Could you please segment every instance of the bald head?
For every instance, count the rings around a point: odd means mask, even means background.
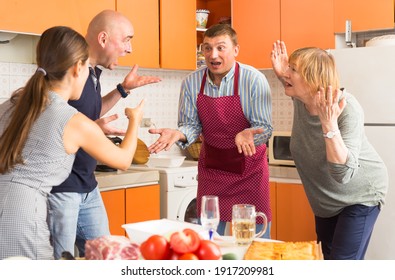
[[[129,19],[119,12],[111,10],[104,10],[95,16],[91,21],[88,27],[87,33],[85,37],[89,45],[90,61],[92,66],[101,65],[109,69],[113,69],[118,63],[118,58],[124,56],[132,52],[131,41],[134,35],[134,29]]]
[[[110,34],[122,26],[126,27],[133,31],[133,27],[128,18],[116,11],[110,10],[104,10],[96,15],[91,21],[88,27],[87,33],[86,37],[95,37],[101,32],[106,32]],[[133,37],[134,34],[129,34],[130,37]]]

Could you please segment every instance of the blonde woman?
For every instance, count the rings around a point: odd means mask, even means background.
[[[293,99],[294,107],[294,116],[290,148],[303,184],[307,197],[315,215],[317,239],[321,242],[325,259],[363,259],[377,218],[383,205],[388,186],[388,176],[385,164],[366,138],[364,130],[364,117],[363,110],[354,96],[344,90],[339,89],[339,85],[334,58],[324,50],[312,47],[295,50],[288,58],[285,42],[276,41],[273,46],[271,57],[274,71],[285,87],[285,94]]]

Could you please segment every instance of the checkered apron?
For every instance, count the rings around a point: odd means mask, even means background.
[[[232,220],[232,205],[241,203],[256,205],[256,210],[265,213],[269,221],[271,221],[271,213],[269,195],[269,174],[266,153],[266,145],[262,145],[256,148],[256,154],[250,157],[246,157],[242,154],[238,154],[235,139],[236,134],[245,129],[250,128],[250,123],[243,114],[240,98],[238,92],[238,87],[239,67],[236,63],[234,78],[234,92],[232,96],[227,96],[215,98],[203,94],[207,76],[207,70],[204,74],[197,100],[197,107],[200,120],[202,124],[202,134],[204,139],[198,165],[198,177],[197,212],[200,216],[201,200],[202,195],[216,195],[219,197],[220,215],[220,220],[228,222]],[[259,217],[257,222],[262,223]]]

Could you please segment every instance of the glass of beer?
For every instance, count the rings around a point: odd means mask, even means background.
[[[232,209],[232,234],[236,241],[237,245],[247,245],[251,243],[253,239],[262,236],[266,232],[267,226],[267,218],[265,214],[261,212],[256,212],[254,205],[246,204],[235,204]],[[262,217],[264,225],[262,229],[259,233],[255,234],[256,228],[256,217]]]

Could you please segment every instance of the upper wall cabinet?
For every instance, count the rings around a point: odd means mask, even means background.
[[[309,47],[311,46],[325,49],[334,48],[335,44],[333,19],[334,17],[333,0],[297,0],[281,0],[281,39],[286,43],[288,52],[290,53],[296,49],[303,47]]]
[[[362,1],[358,0],[334,0],[334,11],[335,15],[334,20],[334,29],[336,33],[344,33],[346,20],[351,20],[352,26],[352,31],[364,31],[384,29],[390,29],[394,28],[394,0],[366,0]]]
[[[333,22],[333,0],[297,0],[250,0],[247,6],[243,0],[232,0],[232,25],[238,34],[240,49],[238,60],[251,65],[257,68],[271,68],[270,54],[274,41],[280,39],[285,41],[289,52],[301,47],[312,46],[324,48],[333,48],[335,44]]]
[[[71,0],[67,1],[61,0],[42,1],[22,0],[7,1],[3,0],[1,4],[0,15],[0,30],[4,30],[13,32],[40,35],[47,29],[53,26],[60,25],[64,25],[72,27],[83,35],[85,35],[89,21],[99,12],[104,9],[115,9],[115,4],[114,0],[83,0],[85,1]]]
[[[196,46],[197,42],[196,35],[196,0],[160,0],[160,67],[170,69],[184,69],[189,70],[196,69]]]
[[[134,29],[134,36],[131,42],[132,44],[132,54],[119,59],[119,64],[125,66],[131,66],[137,63],[140,67],[151,68],[159,68],[159,4],[157,0],[145,0],[144,2],[137,0],[117,0],[117,10],[129,18],[133,25]]]
[[[247,5],[245,0],[232,0],[232,27],[237,31],[240,48],[240,51],[237,59],[242,63],[250,64],[257,68],[270,68],[271,66],[270,56],[272,45],[274,41],[280,39],[280,0],[249,0]]]
[[[132,40],[132,54],[124,57],[119,60],[120,65],[129,66],[136,64],[142,67],[149,68],[160,68],[171,69],[192,70],[196,68],[196,23],[195,19],[196,7],[196,0],[145,0],[144,2],[137,0],[117,0],[117,10],[126,15],[131,21],[134,27],[135,34]]]
[[[115,10],[115,0],[86,0],[80,1],[82,0],[62,1],[57,0],[54,2],[68,2],[73,3],[74,7],[73,9],[73,13],[76,13],[78,17],[78,22],[80,27],[75,30],[79,31],[84,37],[86,35],[87,29],[90,22],[93,18],[95,16],[100,12],[107,9]]]

